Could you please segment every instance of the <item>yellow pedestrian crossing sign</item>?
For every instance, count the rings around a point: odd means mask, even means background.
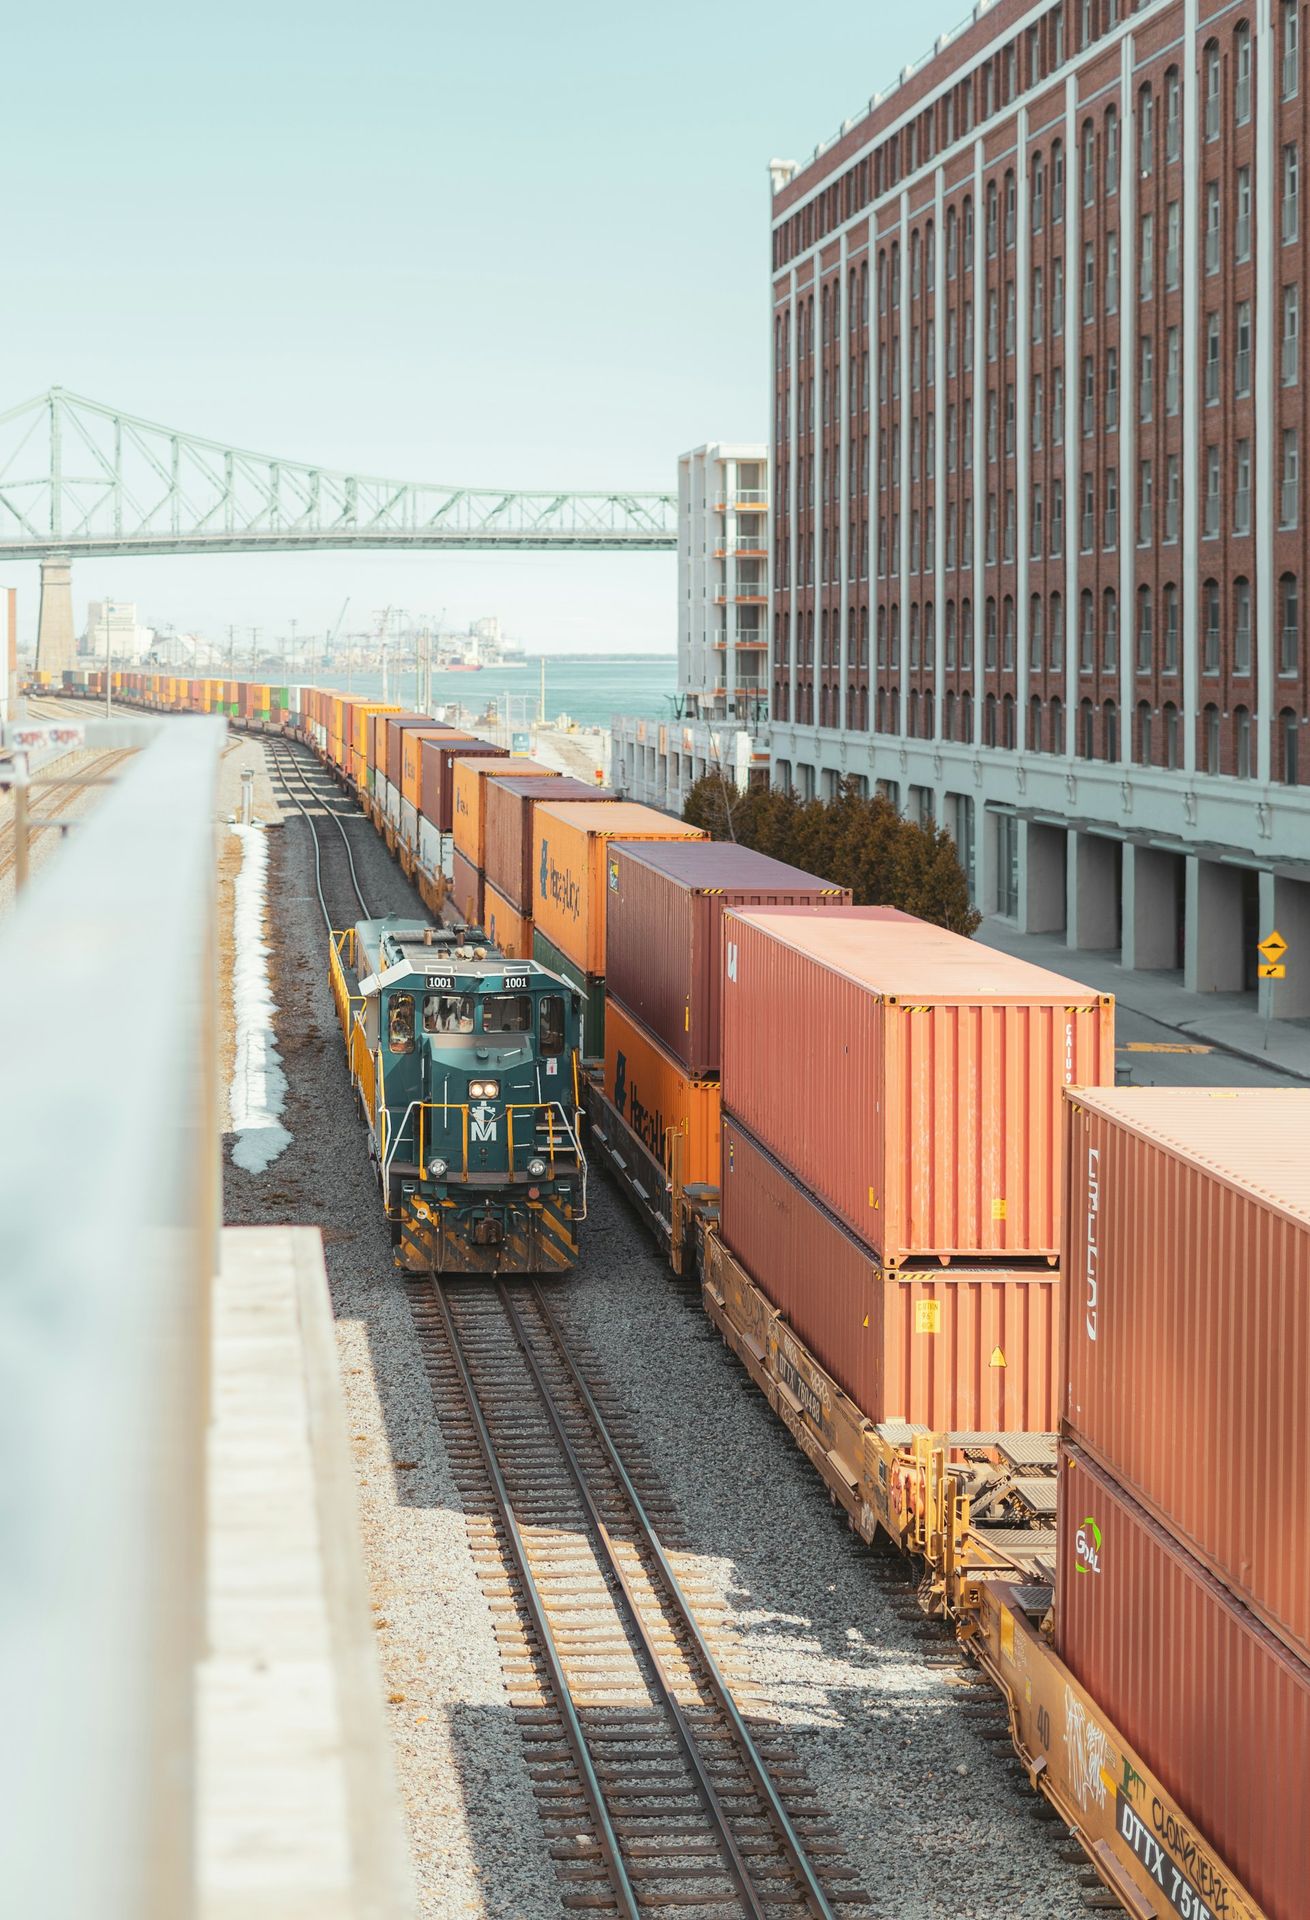
[[[1287,950],[1287,944],[1276,928],[1258,944],[1258,949],[1269,963],[1276,963]]]

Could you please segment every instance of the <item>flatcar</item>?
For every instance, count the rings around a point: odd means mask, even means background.
[[[586,1164],[580,1137],[581,1000],[566,983],[537,963],[506,959],[477,927],[414,925],[412,918],[368,919],[332,936],[331,975],[351,1071],[399,1266],[418,1273],[562,1273],[578,1259],[580,1225],[586,1214]]]

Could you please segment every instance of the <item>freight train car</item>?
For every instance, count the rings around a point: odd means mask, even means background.
[[[586,1166],[579,1137],[580,1000],[560,980],[533,962],[509,961],[487,943],[479,929],[418,927],[393,917],[366,921],[331,937],[331,979],[355,1090],[368,1126],[370,1151],[399,1263],[410,1271],[444,1273],[561,1273],[578,1258],[578,1228],[586,1213]]]

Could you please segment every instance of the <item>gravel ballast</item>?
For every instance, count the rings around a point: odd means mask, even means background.
[[[1030,1796],[1015,1793],[1009,1747],[984,1741],[961,1710],[959,1675],[933,1667],[814,1474],[702,1314],[688,1305],[620,1195],[593,1173],[582,1267],[550,1296],[563,1324],[589,1346],[644,1441],[650,1464],[672,1496],[694,1558],[681,1560],[713,1586],[740,1635],[744,1662],[794,1743],[873,1908],[887,1920],[1071,1920],[1085,1913],[1075,1869],[1056,1858],[1061,1829],[1032,1818]],[[425,1915],[555,1916],[564,1912],[501,1675],[491,1615],[477,1580],[402,1281],[397,1274],[343,1059],[328,983],[308,827],[296,812],[270,838],[270,928],[277,1035],[289,1081],[283,1120],[293,1137],[284,1155],[261,1176],[224,1166],[227,1220],[311,1222],[324,1232],[370,1581],[401,1787]],[[348,827],[365,896],[376,911],[421,912],[420,902],[363,818]],[[346,866],[330,822],[322,831],[328,904],[349,924]]]

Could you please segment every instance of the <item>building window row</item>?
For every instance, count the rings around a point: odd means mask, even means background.
[[[1061,0],[1039,21],[1005,43],[982,65],[947,89],[906,124],[853,164],[775,230],[773,251],[775,271],[894,188],[901,180],[1013,103],[1021,92],[1039,83],[1066,62],[1070,12],[1077,5],[1077,50],[1084,51],[1120,23],[1121,0]],[[1149,83],[1139,89],[1136,101],[1136,163],[1139,174],[1149,176],[1157,165],[1158,117],[1162,120],[1164,163],[1177,162],[1181,151],[1181,78],[1176,65],[1166,70],[1158,96]],[[1095,125],[1087,121],[1082,132],[1082,190],[1084,203],[1091,205],[1099,179],[1106,196],[1117,192],[1121,163],[1121,137],[1117,110],[1111,106],[1101,120],[1099,167]],[[1228,35],[1227,56],[1232,80],[1227,98],[1233,128],[1249,123],[1252,115],[1252,43],[1249,21],[1240,20]],[[1212,36],[1201,52],[1204,143],[1218,140],[1225,116],[1224,47]],[[1279,0],[1279,87],[1284,101],[1299,93],[1300,38],[1298,0]],[[1045,166],[1033,170],[1030,206],[1034,232],[1047,217],[1048,184]],[[1050,180],[1050,218],[1061,218],[1062,194]],[[1007,244],[1013,244],[1013,205],[1007,219]]]

